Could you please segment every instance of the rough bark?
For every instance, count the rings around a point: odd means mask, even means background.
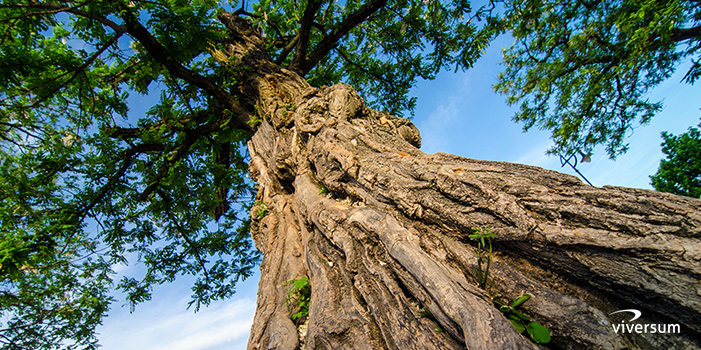
[[[526,293],[534,296],[523,305],[523,311],[550,330],[553,338],[548,348],[581,349],[683,349],[700,347],[701,332],[701,200],[636,189],[588,186],[571,176],[527,165],[473,160],[440,153],[428,155],[419,150],[420,134],[410,121],[368,109],[353,88],[343,84],[317,89],[310,87],[300,76],[269,63],[256,32],[231,18],[232,41],[228,53],[254,69],[242,74],[242,91],[264,119],[249,144],[251,176],[258,184],[257,202],[252,211],[252,235],[263,256],[256,315],[249,340],[248,349],[525,349],[541,347],[520,334],[492,304],[492,299],[507,301]],[[477,247],[468,237],[474,227],[491,228],[498,236],[493,240],[495,255],[489,275],[494,282],[489,294],[478,287],[473,271],[477,258]],[[681,324],[681,334],[617,334],[611,325],[625,318],[609,313],[623,309],[640,309],[643,315],[636,323]],[[312,290],[308,319],[293,322],[287,305],[288,281],[308,275]],[[435,322],[419,313],[425,307],[435,316]]]

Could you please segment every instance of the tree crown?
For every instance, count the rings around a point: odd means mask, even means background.
[[[505,71],[500,75],[494,90],[506,95],[510,104],[521,104],[513,120],[524,123],[525,131],[533,127],[550,130],[555,144],[549,152],[566,155],[578,152],[585,154],[593,152],[596,146],[603,145],[612,159],[629,149],[624,139],[637,124],[645,124],[663,107],[661,102],[648,100],[647,93],[661,82],[671,76],[677,66],[686,59],[691,59],[691,66],[684,78],[687,83],[694,83],[701,74],[701,61],[697,58],[701,43],[701,9],[697,1],[663,1],[655,0],[633,1],[582,1],[517,0],[505,2],[504,27],[509,28],[516,41],[504,54]]]

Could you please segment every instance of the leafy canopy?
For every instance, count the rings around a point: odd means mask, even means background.
[[[220,58],[223,40],[229,33],[217,16],[226,11],[252,19],[261,29],[272,60],[306,77],[315,86],[345,81],[358,87],[372,103],[397,113],[411,111],[414,101],[406,95],[417,78],[432,78],[443,68],[469,68],[498,31],[493,26],[476,27],[480,20],[495,23],[486,11],[472,13],[467,0],[437,1],[382,0],[356,1],[259,1],[249,11],[235,1],[224,3],[207,0],[101,0],[67,1],[6,0],[0,6],[0,254],[0,344],[6,349],[95,348],[95,326],[101,323],[115,297],[114,287],[123,291],[130,306],[150,299],[153,286],[171,281],[181,275],[193,275],[192,306],[233,295],[236,282],[250,275],[259,257],[250,240],[248,210],[253,201],[253,189],[247,175],[245,144],[255,129],[246,122],[256,107],[246,104],[238,78],[245,74],[247,67],[237,67]],[[132,266],[138,262],[144,267],[117,274],[113,269],[120,264]]]
[[[646,96],[650,89],[671,76],[677,66],[686,60],[690,60],[691,66],[683,79],[688,83],[694,83],[701,75],[701,60],[698,55],[701,44],[701,7],[696,0],[634,0],[612,1],[590,0],[514,0],[503,2],[504,10],[502,20],[517,41],[504,53],[505,70],[499,77],[494,89],[507,96],[509,103],[521,105],[514,119],[524,123],[525,131],[533,127],[550,130],[555,144],[549,152],[567,155],[577,152],[589,155],[597,145],[604,145],[609,157],[613,158],[629,149],[624,139],[637,124],[646,124],[662,107],[662,102],[649,100]]]
[[[699,128],[690,127],[687,132],[676,136],[666,132],[662,132],[663,143],[661,144],[663,153],[666,155],[666,159],[661,160],[659,169],[655,175],[651,176],[651,183],[656,190],[666,192],[697,198],[701,198],[701,140],[700,123]]]

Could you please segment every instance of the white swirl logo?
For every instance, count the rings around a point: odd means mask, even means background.
[[[642,316],[642,312],[636,309],[626,309],[624,310],[620,310],[609,314],[609,316],[615,314],[623,312],[629,312],[634,314],[634,317],[628,322],[631,322],[641,317]]]

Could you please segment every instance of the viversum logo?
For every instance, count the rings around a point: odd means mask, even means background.
[[[628,323],[624,320],[621,320],[620,324],[613,323],[612,325],[614,332],[619,333],[639,333],[637,334],[646,333],[680,333],[681,329],[679,324],[650,324]],[[627,322],[632,322],[641,317],[642,316],[642,312],[636,309],[627,309],[621,310],[609,314],[609,316],[620,313],[629,313],[634,316]]]

